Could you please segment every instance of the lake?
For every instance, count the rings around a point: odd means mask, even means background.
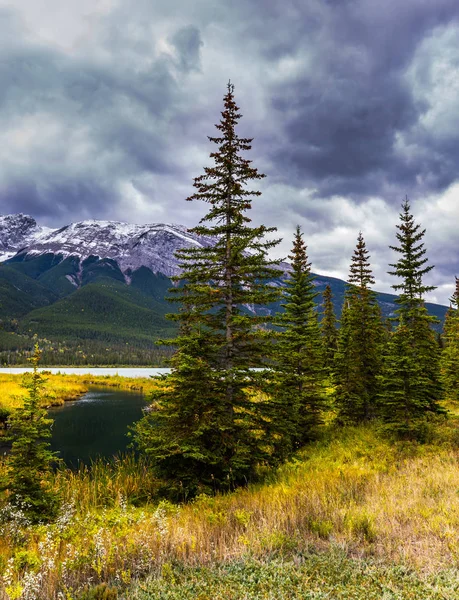
[[[169,368],[129,367],[124,368],[110,367],[111,368],[98,367],[40,367],[39,370],[45,370],[54,374],[61,373],[61,374],[84,375],[88,374],[93,375],[110,376],[137,377],[146,377],[162,375],[170,372]],[[4,367],[0,369],[0,373],[11,374],[21,374],[27,372],[31,372],[33,368],[27,367]]]
[[[130,441],[127,435],[129,426],[143,416],[143,409],[146,405],[146,398],[139,393],[102,388],[92,388],[78,401],[66,402],[63,406],[50,408],[49,415],[54,421],[52,433],[51,445],[53,451],[58,451],[60,456],[69,467],[76,468],[80,463],[89,464],[98,457],[109,459],[116,454],[127,451]]]

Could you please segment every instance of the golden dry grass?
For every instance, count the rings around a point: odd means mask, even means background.
[[[4,529],[0,545],[0,565],[13,565],[9,579],[10,598],[15,585],[23,591],[25,572],[44,572],[47,587],[39,598],[52,597],[59,588],[75,589],[89,581],[117,581],[122,584],[168,564],[208,565],[246,556],[265,557],[274,552],[302,552],[313,546],[320,551],[338,547],[353,557],[372,557],[409,566],[423,573],[457,566],[459,529],[459,452],[455,445],[456,425],[439,424],[432,442],[423,446],[415,444],[394,444],[381,437],[375,429],[350,429],[329,434],[323,441],[309,446],[293,461],[283,467],[267,482],[223,496],[201,497],[190,504],[178,507],[165,502],[153,503],[157,483],[149,476],[147,463],[136,464],[131,457],[111,468],[99,463],[92,471],[56,473],[55,486],[63,492],[64,512],[56,524],[32,528],[18,526],[16,531]],[[141,507],[134,507],[131,502],[143,502]]]
[[[43,394],[43,406],[54,406],[59,405],[66,401],[77,399],[87,392],[90,386],[111,387],[147,393],[156,388],[158,384],[152,378],[131,378],[116,376],[67,375],[63,374],[52,374],[45,372],[46,385]],[[10,410],[20,407],[27,392],[21,385],[23,376],[16,374],[2,374],[0,376],[0,405]]]

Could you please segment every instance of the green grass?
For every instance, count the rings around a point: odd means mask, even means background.
[[[459,572],[454,569],[439,572],[433,575],[422,576],[407,568],[395,565],[385,565],[372,560],[361,560],[350,558],[338,547],[327,552],[318,553],[313,550],[308,553],[286,556],[276,556],[265,560],[245,559],[207,567],[187,568],[164,564],[159,575],[132,587],[124,596],[127,600],[404,600],[456,600],[459,596]]]

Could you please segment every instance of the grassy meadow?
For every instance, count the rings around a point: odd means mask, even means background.
[[[0,509],[0,544],[1,600],[36,599],[91,600],[118,598],[142,600],[163,599],[276,599],[281,598],[426,599],[459,597],[459,440],[457,416],[439,422],[426,428],[425,443],[392,443],[375,428],[334,429],[326,425],[319,440],[304,448],[295,458],[276,472],[266,473],[263,482],[225,495],[203,496],[181,506],[157,499],[157,482],[150,477],[147,462],[127,456],[109,465],[100,462],[76,472],[63,469],[54,474],[53,486],[61,493],[62,511],[55,523],[31,526],[20,512],[6,516],[6,508]]]

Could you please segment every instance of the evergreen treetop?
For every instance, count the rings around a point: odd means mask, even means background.
[[[357,286],[361,290],[367,290],[369,286],[374,284],[375,282],[369,262],[369,254],[361,231],[358,233],[357,244],[352,257],[351,261],[349,278],[348,279],[349,284]]]
[[[220,122],[215,127],[223,133],[220,137],[209,137],[210,141],[218,145],[218,150],[210,154],[215,166],[204,168],[204,174],[196,178],[193,185],[198,191],[186,199],[203,201],[211,205],[210,210],[191,231],[200,235],[210,236],[214,243],[204,248],[186,248],[176,252],[183,273],[174,279],[182,284],[172,291],[182,305],[182,311],[172,318],[179,321],[196,321],[213,332],[216,340],[219,335],[220,352],[215,353],[221,367],[228,372],[234,367],[260,366],[263,362],[261,347],[255,350],[256,342],[261,340],[261,328],[272,320],[269,314],[249,314],[245,307],[266,305],[278,300],[278,291],[267,282],[279,276],[279,271],[273,267],[280,262],[268,259],[268,251],[280,241],[276,239],[266,240],[265,236],[276,230],[263,225],[252,227],[246,213],[251,207],[251,198],[260,196],[261,192],[245,187],[253,180],[262,179],[265,175],[259,173],[241,153],[251,149],[252,138],[240,138],[235,129],[241,115],[234,99],[234,86],[229,82],[224,101],[224,108]],[[183,307],[184,296],[189,310]]]
[[[427,292],[434,290],[436,286],[428,286],[422,283],[423,277],[433,269],[434,265],[427,265],[428,260],[422,240],[425,234],[426,229],[421,229],[420,225],[415,223],[414,218],[410,211],[410,205],[407,197],[402,204],[402,211],[400,215],[400,223],[396,226],[398,230],[396,237],[400,245],[389,247],[400,255],[398,262],[389,265],[395,269],[388,273],[399,278],[402,282],[392,285],[393,289],[400,293],[396,301],[399,305],[398,314],[403,316],[406,323],[410,320],[409,314],[411,310],[424,304],[423,295]]]
[[[345,295],[338,340],[338,350],[335,357],[334,379],[336,384],[335,397],[341,421],[357,424],[377,417],[378,376],[381,368],[381,356],[384,333],[381,317],[381,312],[376,300],[376,294],[368,287],[375,282],[369,261],[369,255],[362,233],[359,232],[356,246],[351,260],[349,280]]]
[[[451,305],[456,309],[459,309],[459,279],[456,275],[455,280],[455,290],[450,300]]]
[[[398,327],[391,336],[387,351],[384,355],[384,368],[380,379],[381,389],[380,400],[383,417],[392,430],[403,436],[416,436],[420,425],[430,413],[445,413],[439,403],[442,393],[439,364],[439,345],[430,324],[437,319],[428,314],[424,304],[423,294],[436,288],[423,284],[423,276],[432,270],[433,266],[427,266],[428,261],[422,240],[425,233],[415,221],[406,198],[400,216],[401,223],[397,225],[399,246],[390,246],[399,253],[400,257],[390,274],[397,276],[401,282],[392,286],[395,290],[400,290],[397,313]]]

